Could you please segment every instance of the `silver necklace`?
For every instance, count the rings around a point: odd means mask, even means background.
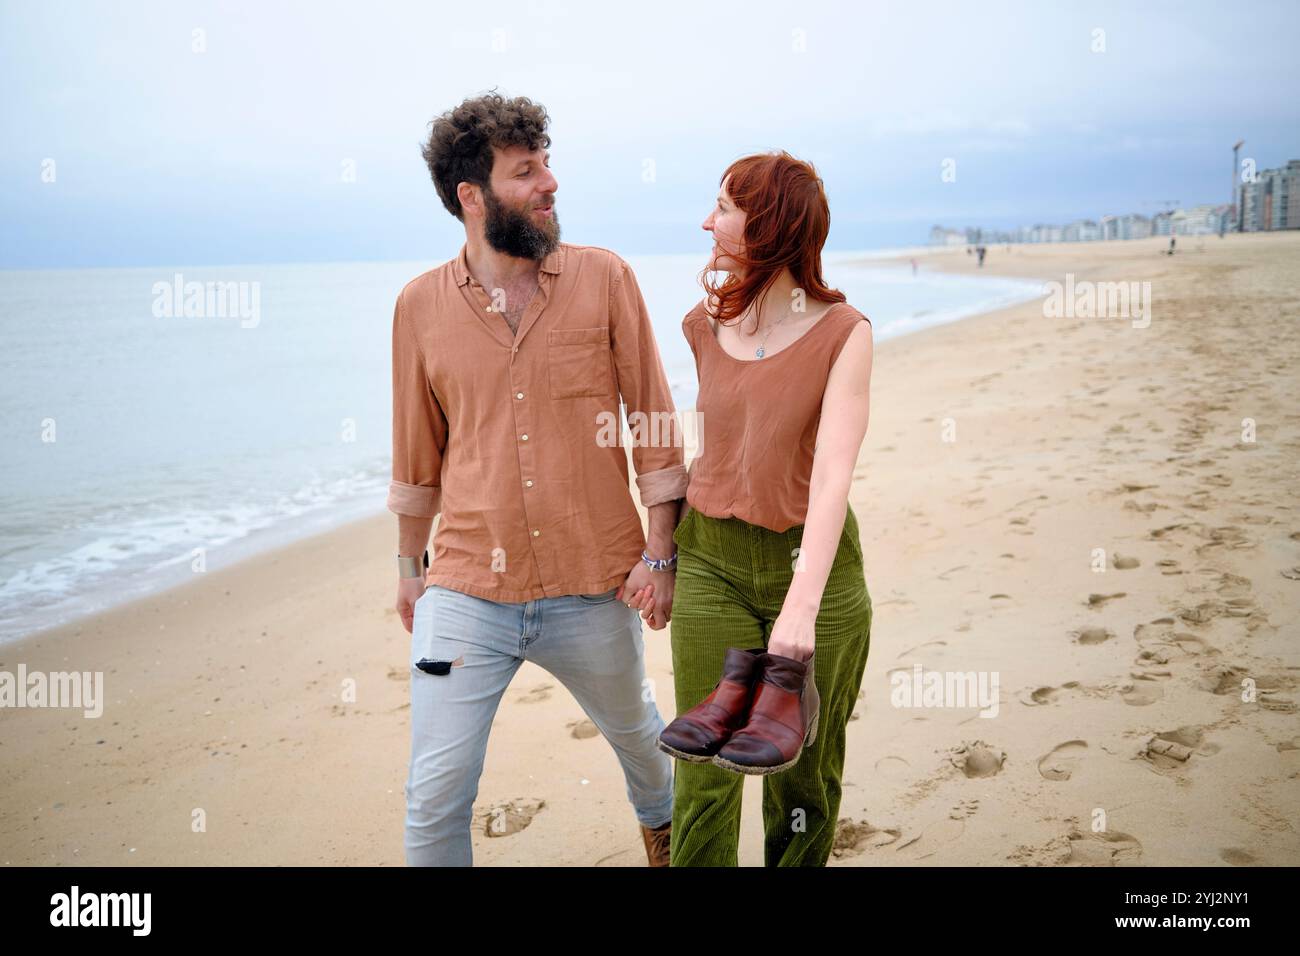
[[[760,359],[765,356],[765,344],[767,339],[776,326],[780,324],[793,312],[788,313],[779,320],[771,325],[766,333],[762,342],[756,351],[756,357]]]

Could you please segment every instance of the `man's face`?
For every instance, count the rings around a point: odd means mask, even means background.
[[[530,151],[520,145],[503,148],[493,147],[494,162],[489,189],[484,191],[485,237],[490,246],[497,251],[514,257],[539,260],[554,250],[559,243],[560,227],[555,212],[554,196],[558,183],[549,168],[549,153],[539,149]]]

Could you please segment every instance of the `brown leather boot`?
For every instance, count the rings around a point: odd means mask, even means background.
[[[814,681],[813,656],[804,662],[766,652],[760,659],[760,674],[754,690],[747,723],[733,734],[712,759],[715,765],[741,773],[764,775],[785,770],[797,762],[804,748],[815,742],[819,720],[820,700]]]
[[[650,828],[640,824],[649,867],[670,867],[671,825],[671,820],[657,828]]]
[[[711,692],[702,702],[674,719],[661,733],[657,743],[661,749],[677,758],[691,762],[709,762],[735,731],[744,725],[764,648],[747,649],[729,648],[724,656],[723,675]]]

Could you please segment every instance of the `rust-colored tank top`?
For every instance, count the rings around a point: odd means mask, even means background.
[[[761,359],[741,360],[729,354],[716,339],[702,300],[685,317],[682,328],[695,356],[700,390],[696,405],[702,432],[700,453],[693,463],[686,497],[690,507],[709,517],[734,517],[780,533],[806,521],[813,456],[823,396],[831,368],[857,323],[871,320],[848,303],[835,303],[816,323],[792,343]]]

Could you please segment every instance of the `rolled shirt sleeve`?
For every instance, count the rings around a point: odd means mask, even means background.
[[[441,509],[441,473],[448,432],[447,420],[430,384],[425,368],[423,356],[411,331],[399,296],[395,305],[392,331],[393,443],[392,458],[393,468],[387,503],[387,509],[399,515],[435,518]]]
[[[627,413],[628,425],[633,437],[633,460],[640,500],[645,507],[682,498],[686,495],[687,481],[680,427],[646,306],[633,272],[626,262],[616,256],[615,275],[610,287],[610,331],[619,391]]]

